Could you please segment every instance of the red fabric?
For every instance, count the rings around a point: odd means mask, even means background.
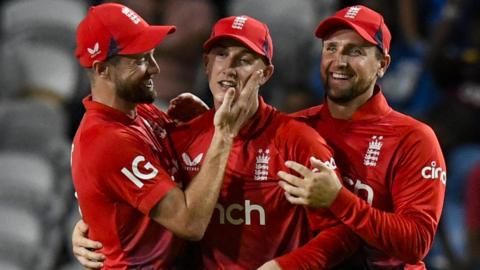
[[[437,227],[442,210],[445,191],[446,169],[444,158],[434,132],[426,125],[412,118],[392,110],[377,87],[375,95],[353,115],[352,120],[339,120],[331,117],[327,106],[321,105],[293,115],[308,123],[320,133],[334,150],[337,165],[342,173],[345,188],[341,192],[330,209],[339,219],[367,243],[362,251],[365,255],[365,263],[373,267],[387,268],[392,267],[402,267],[406,269],[425,269],[422,260],[430,249]]]
[[[229,160],[223,186],[209,226],[200,244],[205,269],[255,269],[268,261],[301,247],[308,254],[315,254],[301,260],[282,258],[278,259],[284,269],[321,269],[316,266],[330,266],[340,259],[347,257],[357,249],[359,239],[355,236],[326,210],[308,211],[304,207],[291,205],[285,198],[283,189],[278,185],[279,179],[277,175],[278,170],[290,171],[284,164],[286,160],[293,160],[311,167],[309,159],[312,155],[324,161],[332,161],[332,152],[325,142],[313,129],[282,114],[261,101],[258,112],[242,130],[236,139]],[[192,177],[197,173],[214,132],[213,121],[214,112],[210,111],[188,124],[178,128],[171,134],[178,153],[182,158],[182,166]],[[309,242],[319,230],[318,241]],[[329,254],[330,250],[338,251],[334,258]]]
[[[472,231],[480,231],[480,198],[478,194],[480,194],[480,163],[477,163],[468,177],[468,181],[466,187],[466,216],[467,224],[468,228]]]
[[[152,120],[148,120],[139,115],[133,119],[121,112],[94,101],[89,97],[84,100],[86,111],[75,137],[72,149],[72,176],[83,218],[89,226],[89,238],[102,242],[103,247],[100,251],[106,255],[105,269],[125,269],[140,268],[159,269],[170,268],[184,244],[170,232],[148,217],[150,211],[176,183],[172,180],[170,172],[176,171],[173,160],[163,142],[155,138],[154,130],[161,128]]]

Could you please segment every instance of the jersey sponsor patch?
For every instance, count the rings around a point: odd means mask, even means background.
[[[228,224],[237,225],[241,225],[243,224],[248,225],[252,225],[252,214],[258,214],[258,225],[266,225],[266,220],[265,209],[260,205],[256,204],[252,204],[250,200],[245,200],[243,204],[235,203],[228,205],[224,205],[217,203],[215,207],[219,214],[219,224],[225,224],[226,221]]]
[[[121,171],[123,174],[139,188],[142,188],[144,184],[143,184],[142,180],[150,180],[154,178],[158,173],[158,169],[154,167],[151,163],[147,161],[142,167],[141,169],[147,173],[140,172],[139,167],[140,163],[145,161],[145,157],[140,155],[140,156],[135,157],[133,161],[132,162],[131,170],[128,169],[124,167]]]
[[[199,165],[203,157],[203,153],[198,154],[197,156],[192,159],[187,153],[183,153],[182,156],[183,161],[185,165],[185,169],[188,171],[198,171],[199,169]]]
[[[437,167],[437,162],[432,160],[431,164],[426,166],[422,168],[421,173],[422,177],[425,179],[431,180],[435,180],[439,179],[444,185],[446,185],[447,175],[446,171],[441,167]]]

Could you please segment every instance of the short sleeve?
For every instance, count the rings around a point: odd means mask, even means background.
[[[141,211],[143,214],[148,215],[152,207],[158,203],[168,191],[176,186],[168,173],[160,163],[161,153],[156,152],[151,145],[127,131],[118,131],[104,135],[102,139],[96,140],[96,145],[92,146],[96,148],[95,153],[90,158],[95,159],[89,164],[94,164],[99,170],[99,183],[104,193],[109,194],[113,197],[126,202]]]

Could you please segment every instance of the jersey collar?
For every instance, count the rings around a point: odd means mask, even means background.
[[[136,118],[132,118],[128,115],[121,111],[113,108],[109,106],[103,104],[92,100],[92,96],[90,95],[86,97],[85,97],[82,102],[87,112],[97,113],[108,116],[114,120],[122,123],[127,124],[134,122]]]
[[[388,104],[385,97],[382,92],[379,85],[375,85],[373,96],[354,113],[352,117],[349,121],[374,121],[379,119],[383,117],[392,111],[392,108]],[[321,112],[330,118],[332,118],[328,109],[328,103],[325,102]]]
[[[265,125],[271,122],[271,117],[275,109],[271,106],[265,103],[262,97],[259,95],[259,106],[257,111],[254,115],[242,128],[239,133],[239,139],[246,139],[254,136],[258,132],[263,130]]]

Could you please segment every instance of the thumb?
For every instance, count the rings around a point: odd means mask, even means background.
[[[82,218],[81,220],[79,220],[77,225],[78,225],[79,230],[83,233],[89,232],[88,231],[88,224],[86,224],[83,220]]]
[[[314,171],[321,171],[330,170],[330,169],[325,163],[318,159],[312,156],[311,158],[310,156],[310,161],[312,165],[316,170]]]

